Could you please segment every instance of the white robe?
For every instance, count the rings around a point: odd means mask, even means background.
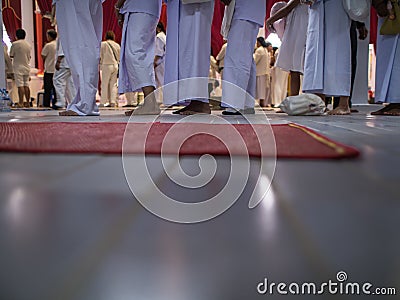
[[[318,93],[333,96],[350,96],[351,82],[351,56],[350,29],[351,21],[343,7],[342,1],[336,0],[318,0],[310,7],[309,16],[309,21],[307,35],[305,63],[303,91],[307,93]]]
[[[6,76],[5,72],[1,71],[0,72],[0,88],[2,89],[6,88]],[[5,70],[5,62],[4,53],[3,49],[1,49],[0,54],[0,70]],[[0,22],[1,26],[3,26],[2,15],[0,15]],[[3,32],[2,30],[0,34],[1,40],[2,42],[3,40]]]
[[[236,0],[235,5],[235,9],[234,14],[232,20],[243,20],[258,24],[260,27],[264,27],[266,12],[266,0]]]
[[[156,37],[155,52],[155,56],[158,56],[159,58],[156,62],[155,72],[156,86],[158,88],[162,87],[164,85],[165,63],[166,40],[166,36],[164,32],[159,32]]]
[[[259,25],[253,22],[237,19],[233,19],[228,36],[228,40],[224,66],[224,79],[222,87],[223,92],[222,103],[222,107],[230,107],[238,109],[241,109],[254,107],[255,102],[254,100],[256,88],[256,66],[253,57],[254,46],[259,30]]]
[[[127,0],[124,4],[120,11],[125,17],[122,35],[121,50],[121,54],[119,73],[119,93],[122,94],[129,92],[133,92],[140,91],[143,87],[150,86],[156,87],[154,71],[155,40],[156,36],[156,27],[161,10],[162,0]]]
[[[377,102],[400,103],[400,90],[399,86],[400,80],[400,35],[378,35],[377,45],[376,86],[376,94],[375,101]],[[379,18],[379,29],[383,23],[384,18]]]
[[[224,107],[230,107],[238,109],[250,108],[254,107],[255,102],[254,100],[256,88],[256,68],[253,56],[254,47],[260,27],[264,26],[266,11],[266,0],[236,0],[235,4],[235,8],[229,33],[225,59],[224,64],[224,75],[222,105]]]
[[[213,16],[214,4],[214,0],[209,2],[190,4],[182,4],[180,0],[170,0],[167,2],[168,8],[168,26],[166,52],[165,71],[164,104],[168,105],[172,105],[185,100],[196,100],[208,102],[208,78],[210,62],[211,36],[211,28]],[[203,79],[181,81],[178,85],[175,81],[191,78],[199,78]]]
[[[68,105],[67,109],[75,112],[80,115],[99,115],[99,111],[96,103],[96,95],[98,86],[99,74],[98,68],[100,55],[100,45],[102,37],[102,2],[105,0],[56,0],[56,14],[61,41],[65,55],[70,66],[72,75],[77,92],[75,97],[72,102]]]
[[[276,66],[286,71],[304,72],[304,61],[306,46],[306,42],[308,23],[308,5],[300,4],[286,17],[286,25],[282,40],[282,44],[280,48],[280,54],[276,62]]]
[[[154,63],[156,26],[159,18],[146,13],[126,13],[124,22],[121,46],[120,72],[119,75],[119,93],[122,94],[129,92],[134,92],[142,90],[143,87],[150,86],[156,87],[154,69]]]

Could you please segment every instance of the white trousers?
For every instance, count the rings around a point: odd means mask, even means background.
[[[75,112],[79,115],[99,115],[99,111],[96,103],[96,95],[98,87],[99,73],[98,67],[100,58],[100,45],[102,37],[102,0],[59,0],[56,4],[56,14],[59,33],[65,56],[69,64],[77,92],[72,102],[68,105],[67,109]]]
[[[68,68],[61,68],[60,70],[56,70],[53,77],[53,84],[57,95],[57,99],[56,106],[64,108],[66,105],[71,103],[74,98],[76,94],[76,90],[72,79],[71,70]]]
[[[253,57],[255,43],[259,29],[258,24],[243,20],[234,19],[232,22],[228,37],[228,40],[224,65],[224,75],[223,88],[222,107],[230,107],[238,109],[250,108],[254,107],[255,102],[254,100],[256,88],[256,66]]]
[[[108,102],[114,104],[116,103],[117,95],[118,65],[114,64],[115,65],[102,65],[101,68],[101,104],[105,104]]]

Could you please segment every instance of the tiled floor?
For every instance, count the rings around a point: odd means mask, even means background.
[[[400,294],[400,188],[400,119],[393,117],[372,117],[367,113],[377,108],[373,106],[362,106],[359,113],[351,116],[291,117],[270,112],[267,116],[271,123],[295,122],[307,126],[336,140],[359,148],[363,154],[358,160],[324,161],[278,160],[271,193],[256,209],[249,210],[247,206],[256,181],[259,161],[252,160],[249,180],[243,193],[236,204],[224,214],[208,222],[191,225],[183,225],[165,221],[149,213],[134,198],[126,182],[121,157],[93,155],[37,155],[4,153],[0,154],[0,300],[38,300],[68,299],[123,300],[127,299],[220,300],[279,298],[284,296],[257,294],[257,284],[267,277],[270,282],[325,282],[336,279],[337,272],[346,271],[351,282],[371,282],[376,287],[395,287]],[[0,114],[0,122],[94,122],[120,122],[129,120],[118,110],[104,110],[101,117],[74,118],[60,119],[55,112],[16,112]],[[214,192],[215,185],[198,193],[191,191],[184,194],[166,179],[157,157],[149,157],[149,164],[158,185],[166,191],[194,201]],[[229,174],[230,162],[228,158],[217,158],[218,169],[214,179],[218,182],[224,182]],[[187,157],[181,160],[183,170],[194,173],[198,171],[198,158]],[[203,116],[199,121],[208,123],[219,122],[218,116]],[[158,120],[164,122],[174,122],[182,118],[168,114]],[[262,116],[253,116],[251,122],[262,122]],[[354,296],[336,296],[332,299],[353,299]],[[244,121],[239,117],[233,117],[230,122],[239,123]],[[293,299],[310,299],[310,296],[293,296]],[[134,121],[149,121],[148,116]],[[397,300],[398,295],[386,298]],[[326,293],[321,299],[330,299]]]

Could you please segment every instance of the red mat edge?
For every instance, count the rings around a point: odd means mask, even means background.
[[[346,151],[344,155],[339,154],[336,156],[324,156],[315,155],[311,156],[307,155],[299,155],[295,157],[290,155],[277,155],[277,159],[296,160],[340,160],[357,158],[361,156],[361,152],[356,148],[333,140],[305,126],[300,125],[296,123],[288,123],[286,124],[273,124],[269,126],[280,126],[278,127],[289,126],[301,130],[307,134],[312,138],[318,137],[317,141],[321,143],[318,139],[322,140],[328,143],[334,144],[339,147],[344,149]],[[56,155],[64,154],[73,155],[122,155],[122,153],[118,151],[107,151],[91,153],[83,150],[75,150],[74,152],[70,152],[62,150],[45,151],[37,150],[23,150],[15,149],[17,150],[0,149],[0,153],[24,153]],[[101,124],[128,124],[128,122],[54,122],[58,124],[72,124],[81,125],[94,124],[92,125]],[[52,122],[18,122],[17,124],[49,124]],[[235,126],[240,125],[263,125],[261,124],[231,124]],[[150,152],[145,155],[159,155],[158,151],[153,153]],[[214,153],[215,156],[227,156],[224,154]],[[162,123],[160,122],[153,123],[139,123],[142,124],[149,124]],[[249,157],[260,158],[260,156],[255,156],[251,155]],[[225,124],[209,124],[212,125],[227,125]],[[201,154],[192,154],[196,157]],[[186,123],[189,124],[199,124],[197,123]],[[11,123],[9,122],[0,122],[1,123]],[[175,123],[166,123],[170,125]],[[127,154],[131,156],[136,154]],[[187,154],[184,156],[191,156]]]

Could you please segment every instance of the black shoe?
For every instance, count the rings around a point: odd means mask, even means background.
[[[60,110],[64,108],[62,107],[60,107],[56,105],[53,105],[51,108],[54,110]]]
[[[136,106],[134,105],[130,105],[128,104],[121,107],[126,108],[132,108]]]

